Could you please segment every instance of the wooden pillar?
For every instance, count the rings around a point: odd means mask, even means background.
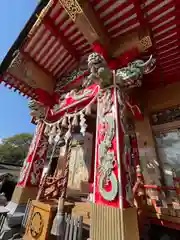
[[[31,144],[29,150],[28,154],[24,162],[24,164],[21,170],[20,177],[13,194],[11,201],[16,203],[17,204],[26,204],[29,198],[34,199],[36,199],[36,197],[41,178],[45,160],[48,143],[47,137],[44,135],[44,131],[45,125],[43,122],[39,122],[36,128],[36,130]]]
[[[96,240],[139,240],[139,235],[136,208],[131,207],[133,202],[131,181],[130,182],[129,165],[129,157],[128,140],[124,126],[125,126],[125,122],[123,122],[121,109],[122,105],[120,93],[115,86],[110,89],[104,90],[102,96],[98,98],[97,114],[96,139],[95,154],[96,152],[95,161],[93,200],[91,212],[91,218],[92,222],[91,227],[91,239]]]

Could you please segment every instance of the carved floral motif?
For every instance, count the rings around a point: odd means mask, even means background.
[[[140,41],[140,47],[141,47],[143,51],[145,51],[151,47],[152,47],[152,42],[150,36],[147,36],[143,37]]]
[[[77,16],[77,15],[82,13],[82,10],[77,0],[58,0],[62,3],[61,4],[65,9],[73,21],[75,21]]]
[[[67,85],[67,84],[71,83],[78,78],[82,78],[83,79],[86,72],[87,71],[82,70],[78,69],[80,70],[73,71],[70,75],[66,75],[61,78],[61,79],[57,81],[55,89],[55,92],[61,92],[63,90],[63,86]]]

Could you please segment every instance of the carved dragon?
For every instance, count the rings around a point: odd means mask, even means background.
[[[99,191],[102,196],[105,200],[110,201],[114,200],[118,192],[118,186],[117,179],[114,173],[113,168],[114,170],[115,157],[114,152],[109,150],[112,148],[112,142],[115,135],[115,123],[113,115],[108,114],[112,112],[112,105],[111,92],[107,89],[102,99],[101,106],[101,110],[99,113],[99,121],[102,126],[102,128],[100,131],[100,138],[103,139],[99,145],[99,155],[100,161],[98,170],[100,175],[99,182]],[[109,182],[111,182],[112,187],[110,191],[106,191],[104,187],[104,185]]]
[[[127,67],[121,68],[116,70],[116,83],[121,87],[125,88],[141,86],[141,82],[143,75],[145,75],[151,73],[155,68],[155,60],[151,55],[149,59],[146,62],[142,60],[137,60],[130,63],[129,63]],[[100,84],[102,88],[103,87],[110,85],[112,82],[112,73],[107,64],[104,58],[100,54],[96,53],[93,53],[89,55],[88,60],[88,66],[90,73],[86,80],[84,86],[86,87],[93,83],[91,82],[96,82]]]
[[[116,73],[116,81],[119,86],[120,84],[120,87],[124,87],[129,88],[141,86],[141,82],[143,75],[145,75],[151,73],[155,68],[155,60],[151,55],[149,59],[145,62],[142,60],[137,60],[132,62],[128,64],[128,66],[117,70]]]
[[[78,68],[78,70],[73,72],[71,75],[65,76],[59,81],[56,84],[55,91],[61,93],[61,100],[62,104],[65,98],[70,95],[75,99],[81,98],[78,93],[79,89],[86,88],[94,83],[99,84],[103,88],[111,85],[113,80],[112,76],[112,72],[103,56],[99,54],[94,52],[89,55],[87,61],[87,65],[83,58],[84,68],[82,69]],[[151,56],[146,62],[142,60],[136,60],[130,63],[129,63],[127,67],[121,68],[116,70],[116,84],[122,88],[129,89],[127,88],[137,87],[141,86],[143,76],[152,72],[155,68],[155,59]],[[64,95],[62,91],[62,87],[66,84],[70,83],[77,79],[80,76],[80,86],[77,87],[76,92],[74,90]],[[88,64],[88,71],[83,70]],[[59,103],[55,108],[59,109]],[[89,71],[89,76],[88,74]]]

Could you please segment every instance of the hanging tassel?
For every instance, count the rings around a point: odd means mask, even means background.
[[[87,126],[87,124],[85,124],[81,127],[80,132],[81,132],[84,137],[86,132]]]
[[[71,125],[71,120],[69,115],[68,120],[68,130],[65,135],[64,137],[66,144],[67,142],[70,138],[72,134],[71,135],[71,130],[72,126]]]
[[[85,133],[87,128],[87,124],[85,123],[86,121],[85,116],[83,112],[81,112],[80,119],[80,125],[81,127],[80,132],[81,132],[84,137],[85,135]]]
[[[56,215],[53,221],[52,227],[51,230],[51,234],[55,236],[62,237],[60,238],[64,237],[65,226],[64,211],[64,198],[59,198],[58,205],[58,207]]]
[[[80,115],[80,120],[82,121],[83,120],[85,116],[83,112],[81,112]]]
[[[48,141],[50,145],[53,144],[53,140],[54,136],[52,135],[50,135]]]
[[[79,116],[75,115],[72,122],[72,126],[76,127],[77,125],[78,127],[78,117]]]
[[[56,124],[54,124],[51,131],[51,135],[55,136],[57,132],[56,129]]]
[[[67,117],[65,116],[64,116],[61,126],[63,127],[67,127],[68,125],[67,121]]]
[[[60,139],[60,135],[58,134],[57,134],[54,139],[55,142],[58,143]]]
[[[90,104],[86,107],[85,112],[86,115],[91,115],[91,105]]]
[[[70,139],[71,135],[71,128],[69,128],[64,137],[64,138],[66,142]]]

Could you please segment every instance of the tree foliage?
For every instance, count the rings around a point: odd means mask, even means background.
[[[0,162],[12,164],[22,165],[24,160],[25,159],[28,152],[29,147],[32,140],[33,135],[28,133],[21,133],[23,134],[18,134],[11,137],[2,139],[2,143],[0,145]]]

